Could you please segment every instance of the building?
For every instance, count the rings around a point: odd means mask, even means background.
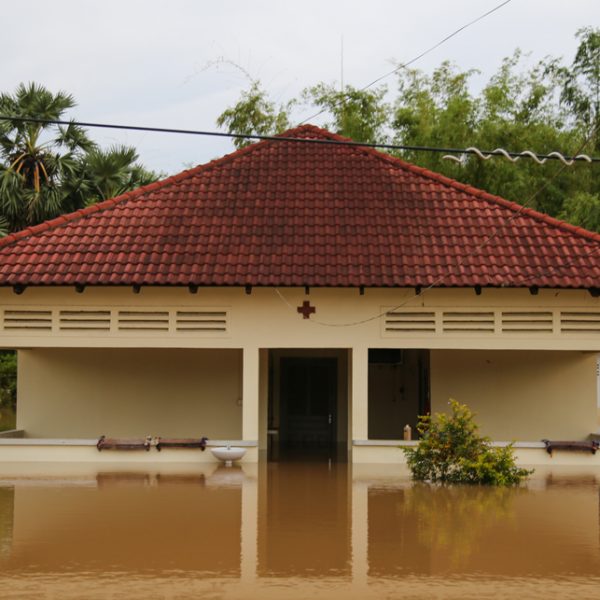
[[[522,462],[545,460],[540,439],[585,440],[598,426],[596,354],[600,349],[600,236],[370,149],[343,144],[344,139],[312,126],[303,126],[283,134],[281,140],[261,142],[175,176],[12,235],[0,241],[1,346],[19,350],[18,432],[0,441],[0,459],[97,460],[94,444],[101,434],[124,438],[145,436],[200,437],[247,445],[246,461],[285,455],[284,449],[308,455],[324,450],[362,462],[402,461],[398,445],[407,424],[414,428],[419,414],[444,410],[451,396],[475,409],[483,432],[497,442],[516,441]],[[172,460],[172,452],[135,454],[141,460]],[[114,461],[119,453],[101,453]]]

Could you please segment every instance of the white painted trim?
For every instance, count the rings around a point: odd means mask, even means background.
[[[97,444],[97,440],[83,439],[48,439],[26,438],[6,438],[4,439],[0,439],[0,446],[94,446]]]
[[[97,446],[98,439],[55,439],[33,438],[5,438],[0,440],[0,446],[7,446],[11,445],[18,446]],[[254,440],[211,440],[207,440],[207,447],[227,446],[254,447],[258,447],[258,441]],[[163,450],[171,450],[167,448]]]

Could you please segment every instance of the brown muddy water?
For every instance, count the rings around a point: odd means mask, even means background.
[[[396,467],[282,463],[240,468],[184,467],[158,471],[133,471],[125,465],[109,472],[87,467],[64,472],[18,467],[9,472],[0,468],[0,599],[230,599],[310,599],[551,598],[600,599],[600,472],[540,471],[523,488],[441,487],[414,484]]]

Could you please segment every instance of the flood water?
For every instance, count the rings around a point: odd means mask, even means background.
[[[125,465],[109,472],[90,467],[70,468],[70,472],[0,467],[0,599],[116,599],[325,598],[329,599],[504,598],[600,598],[600,472],[538,471],[525,487],[514,489],[471,487],[435,487],[414,483],[397,467],[276,463],[242,468],[184,467],[136,472]]]

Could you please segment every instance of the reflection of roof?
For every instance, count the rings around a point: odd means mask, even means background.
[[[0,241],[0,285],[90,285],[343,286],[439,286],[600,287],[600,236],[572,226],[371,149],[342,145],[262,141],[212,162],[76,212],[19,232]],[[301,126],[282,135],[288,137],[340,140],[345,139],[312,126]]]

